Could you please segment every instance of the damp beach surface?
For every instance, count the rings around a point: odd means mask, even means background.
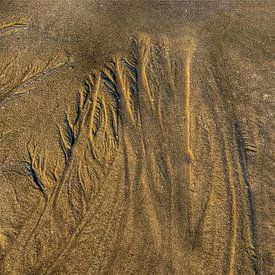
[[[0,14],[0,274],[263,274],[274,274],[274,145],[275,9],[274,1],[132,1],[12,0],[1,3]]]

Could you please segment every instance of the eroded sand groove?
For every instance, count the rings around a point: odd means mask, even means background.
[[[0,40],[3,36],[4,37],[14,34],[27,28],[28,20],[27,18],[21,18],[19,19],[11,22],[5,23],[0,23]]]
[[[128,56],[117,55],[102,68],[93,72],[83,84],[76,103],[74,117],[68,111],[64,117],[64,125],[57,125],[60,148],[64,157],[63,163],[56,162],[56,169],[48,172],[47,163],[48,152],[39,148],[33,139],[28,144],[28,158],[24,160],[33,183],[41,193],[40,204],[21,229],[16,240],[6,249],[2,267],[4,274],[146,274],[199,274],[204,270],[209,274],[218,271],[228,274],[235,274],[239,264],[246,263],[247,274],[258,273],[256,239],[254,234],[253,203],[251,199],[246,164],[248,151],[257,154],[256,146],[249,142],[244,127],[239,124],[236,117],[230,118],[223,116],[224,108],[219,79],[214,71],[209,73],[209,80],[205,85],[204,96],[215,93],[217,104],[203,98],[195,113],[192,108],[192,103],[199,95],[192,90],[192,62],[197,40],[191,37],[175,42],[166,38],[154,40],[145,34],[133,40]],[[209,164],[205,186],[198,186],[197,171],[201,169],[200,161],[206,143],[209,148],[207,159]],[[202,129],[202,123],[208,123],[209,127]],[[202,202],[200,192],[207,194]]]
[[[21,66],[17,64],[18,55],[12,60],[8,62],[1,68],[0,73],[0,105],[3,105],[4,102],[11,97],[14,96],[30,92],[31,90],[31,86],[42,79],[55,72],[61,70],[68,68],[70,65],[70,61],[68,57],[64,54],[59,54],[46,61],[41,62],[40,60],[28,67]]]

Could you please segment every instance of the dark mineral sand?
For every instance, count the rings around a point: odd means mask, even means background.
[[[275,1],[137,1],[7,0],[0,3],[0,274],[231,274],[275,274],[274,261],[274,156]]]

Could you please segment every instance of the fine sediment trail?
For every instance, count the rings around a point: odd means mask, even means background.
[[[1,22],[0,25],[0,39],[7,36],[14,34],[20,31],[25,30],[28,26],[28,18],[20,18],[20,19],[10,22],[4,23],[6,22]]]
[[[12,60],[5,65],[1,71],[0,76],[0,105],[3,106],[7,100],[14,96],[20,95],[31,91],[32,86],[50,75],[63,70],[68,69],[71,65],[71,60],[67,56],[63,54],[59,54],[46,61],[46,62],[40,61],[33,65],[25,68],[20,68],[20,66],[14,64],[18,56],[17,56]],[[21,69],[24,71],[21,73]]]
[[[237,89],[234,85],[223,59],[224,54],[218,44],[212,49],[206,46],[194,35],[185,35],[180,39],[163,37],[154,38],[147,34],[142,34],[132,39],[128,53],[117,54],[105,62],[100,68],[94,69],[82,84],[76,100],[64,115],[63,124],[57,124],[59,153],[64,157],[61,163],[56,157],[56,166],[52,169],[48,162],[49,155],[55,153],[40,149],[35,140],[29,140],[27,151],[28,155],[22,162],[34,187],[41,196],[38,206],[18,232],[16,239],[7,249],[1,261],[2,274],[207,274],[222,273],[231,275],[240,274],[242,265],[246,274],[260,274],[259,255],[254,203],[248,166],[250,157],[256,157],[258,153],[258,138],[251,135],[249,127],[242,124],[234,104],[228,104],[231,100],[235,103],[239,100],[230,95]],[[20,83],[3,94],[4,98],[46,74],[67,66],[67,59],[55,62],[26,72]]]

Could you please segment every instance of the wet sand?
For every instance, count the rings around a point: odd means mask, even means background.
[[[275,7],[273,1],[258,2],[214,1],[37,1],[10,0],[0,6],[0,250],[0,274],[270,274],[274,274],[274,147]]]

